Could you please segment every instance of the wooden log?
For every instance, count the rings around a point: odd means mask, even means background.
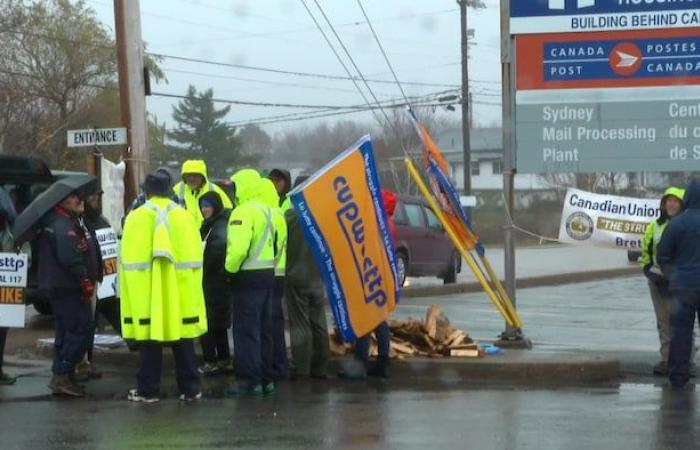
[[[466,357],[477,358],[483,356],[481,351],[477,349],[451,349],[449,355],[452,357]]]

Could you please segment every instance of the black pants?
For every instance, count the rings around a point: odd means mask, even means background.
[[[157,396],[160,390],[163,350],[164,343],[154,342],[143,342],[139,344],[140,360],[140,369],[138,375],[138,393],[146,396]],[[193,396],[200,392],[200,385],[193,340],[188,339],[169,344],[166,344],[172,348],[176,366],[176,376],[179,393],[189,396]]]
[[[274,380],[284,380],[288,378],[288,370],[287,351],[285,335],[285,324],[283,308],[285,281],[284,277],[275,277],[275,281],[271,309],[272,331],[273,350],[272,351],[272,375]]]
[[[233,304],[234,365],[237,378],[242,381],[247,382],[250,386],[273,381],[272,370],[272,335],[271,316],[272,288],[267,288],[244,286],[234,287]]]
[[[670,319],[671,333],[671,339],[668,364],[670,383],[676,387],[682,387],[689,381],[691,364],[692,350],[694,339],[694,330],[696,318],[700,319],[700,291],[678,290],[673,292],[674,296],[672,303]]]
[[[52,369],[54,374],[71,374],[75,367],[82,359],[89,346],[93,329],[92,309],[90,304],[83,303],[81,291],[63,291],[53,290],[51,297],[51,304],[55,322],[54,359]]]
[[[0,373],[2,372],[4,357],[4,353],[8,328],[2,327],[0,327]]]
[[[208,332],[200,337],[200,342],[205,363],[215,363],[219,361],[230,361],[230,350],[228,338],[228,328],[223,329],[209,329]]]

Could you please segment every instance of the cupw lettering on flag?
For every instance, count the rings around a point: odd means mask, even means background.
[[[395,254],[388,227],[387,217],[381,196],[379,182],[370,137],[365,136],[316,173],[303,184],[290,193],[291,201],[298,214],[305,236],[311,247],[322,275],[335,320],[344,341],[351,341],[372,331],[394,310],[399,298],[399,288],[397,282]]]

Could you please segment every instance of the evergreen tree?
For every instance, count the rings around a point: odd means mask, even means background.
[[[169,137],[179,144],[175,149],[178,153],[186,153],[189,158],[203,159],[207,163],[209,175],[218,177],[226,175],[234,169],[251,162],[249,158],[241,154],[241,146],[235,135],[235,128],[229,126],[221,120],[230,112],[230,105],[216,110],[213,100],[213,90],[209,89],[201,93],[197,92],[194,86],[189,85],[186,97],[173,107],[173,118],[177,123],[176,129],[169,133]]]

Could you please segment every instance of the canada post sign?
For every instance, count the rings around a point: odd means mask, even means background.
[[[692,27],[700,25],[700,0],[510,0],[510,9],[511,15],[510,26],[512,34],[546,33],[555,32],[579,32],[633,30]]]
[[[700,27],[685,29],[622,32],[539,34],[520,36],[516,38],[516,53],[527,56],[516,60],[517,90],[540,89],[562,89],[700,85]]]

